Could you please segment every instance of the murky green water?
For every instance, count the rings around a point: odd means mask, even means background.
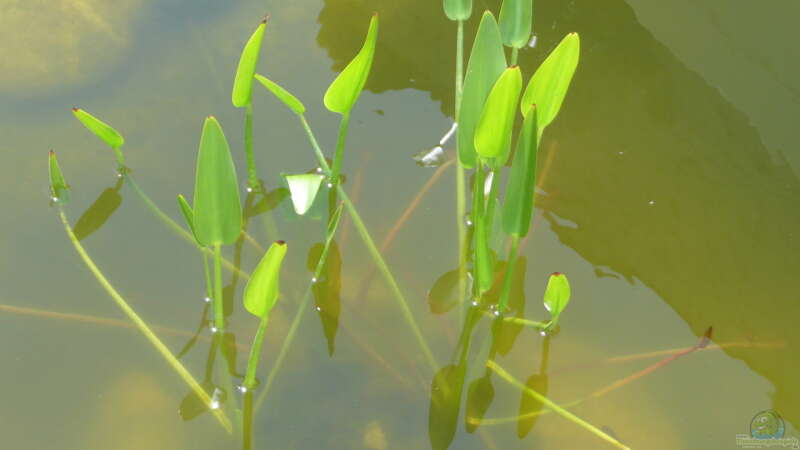
[[[345,163],[347,186],[373,235],[380,243],[435,170],[416,167],[410,156],[436,143],[452,121],[455,26],[444,19],[439,1],[355,0],[244,2],[179,1],[65,2],[46,7],[8,0],[0,18],[0,136],[2,190],[0,281],[3,402],[0,411],[2,449],[215,449],[240,447],[207,413],[185,422],[178,411],[189,390],[137,332],[85,317],[125,319],[76,256],[47,198],[46,151],[55,148],[74,194],[67,211],[74,224],[93,203],[114,213],[99,230],[84,221],[85,246],[116,287],[152,325],[177,354],[202,319],[203,271],[197,252],[156,219],[129,187],[117,185],[113,157],[69,115],[69,107],[81,106],[112,123],[127,137],[127,159],[140,186],[175,219],[180,219],[174,195],[193,191],[194,159],[203,117],[214,113],[226,129],[244,180],[240,112],[230,106],[230,86],[241,45],[264,12],[272,13],[259,69],[297,94],[309,108],[308,118],[327,151],[333,146],[338,122],[320,103],[325,88],[359,46],[371,10],[381,13],[381,30],[373,73],[354,113]],[[526,78],[565,33],[578,30],[582,41],[581,63],[559,118],[548,129],[541,152],[542,179],[532,235],[524,249],[524,316],[544,319],[541,297],[549,272],[568,273],[574,294],[558,335],[546,340],[527,328],[502,344],[496,363],[562,405],[584,399],[570,410],[635,448],[730,449],[760,410],[773,409],[785,419],[787,437],[795,436],[800,417],[798,304],[800,160],[794,131],[800,107],[800,52],[788,34],[799,7],[790,0],[768,2],[689,0],[666,3],[649,0],[536,0],[537,47],[519,55]],[[395,302],[348,219],[337,240],[341,263],[340,296],[305,308],[297,337],[254,424],[255,449],[423,449],[450,436],[446,425],[428,432],[432,370],[425,362]],[[425,296],[436,279],[456,266],[455,171],[450,166],[429,191],[384,253],[441,368],[453,362],[463,315],[430,313]],[[555,414],[499,423],[527,407],[518,389],[473,363],[467,371],[463,400],[485,405],[484,423],[475,429],[463,404],[453,432],[452,449],[602,449],[605,443]],[[268,329],[260,374],[268,373],[310,278],[306,265],[309,248],[322,239],[324,220],[297,220],[286,199],[274,211],[274,229],[261,214],[250,221],[248,230],[263,244],[277,237],[290,242],[282,299]],[[259,90],[254,102],[258,167],[269,189],[277,187],[280,173],[313,169],[314,158],[296,118]],[[241,373],[257,322],[239,306],[244,281],[226,275],[237,306],[231,320]],[[666,353],[620,361],[612,358],[694,346],[710,326],[713,345],[665,363]],[[181,360],[202,379],[210,346],[208,329]],[[226,253],[251,270],[261,254],[247,243]],[[483,342],[486,322],[476,326],[474,342]],[[497,2],[478,2],[476,9],[497,8]]]

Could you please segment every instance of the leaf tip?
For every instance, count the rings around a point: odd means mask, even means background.
[[[70,109],[74,112],[78,112],[79,110],[79,108],[77,107],[73,107]]]
[[[260,23],[262,24],[266,24],[271,18],[271,14],[269,13],[267,13],[262,19]]]
[[[275,241],[275,244],[283,246],[284,245],[286,245],[286,242],[283,240],[279,240]]]

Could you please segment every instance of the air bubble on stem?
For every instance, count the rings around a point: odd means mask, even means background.
[[[215,334],[220,330],[215,326],[211,326],[210,329],[211,333]]]
[[[473,300],[471,304],[473,305],[471,306],[478,306],[478,302],[477,300]]]
[[[243,385],[240,385],[236,387],[237,391],[243,394],[248,392],[248,388],[247,387]]]
[[[473,223],[470,215],[466,215],[464,219],[466,227],[472,227],[473,225]]]
[[[212,302],[212,298],[208,296],[207,296],[203,298],[203,301],[206,303],[210,303]]]
[[[311,282],[313,284],[317,283],[318,281],[319,280],[315,277],[312,277]]]
[[[317,167],[316,169],[316,173],[320,173],[319,174],[323,173],[323,169],[321,167]]]
[[[321,311],[321,307],[317,306],[316,306],[315,310],[319,312]]]
[[[327,182],[327,186],[330,190],[330,188],[333,188],[333,183],[329,182],[328,184]]]

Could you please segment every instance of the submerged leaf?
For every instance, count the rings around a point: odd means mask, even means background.
[[[457,365],[449,365],[442,368],[434,375],[431,388],[431,398],[429,410],[428,427],[429,437],[432,450],[447,450],[451,445],[457,428],[466,369],[465,363]]]
[[[55,152],[51,150],[49,153],[49,171],[51,195],[54,201],[66,202],[68,199],[68,195],[69,187],[66,183],[56,157]]]
[[[529,82],[523,95],[520,106],[523,115],[527,114],[533,104],[537,105],[539,135],[551,123],[558,113],[579,61],[580,43],[579,34],[571,33],[564,38],[539,67]]]
[[[567,277],[563,273],[555,272],[550,275],[544,296],[544,303],[545,307],[549,312],[552,318],[552,326],[556,325],[559,317],[561,313],[566,307],[569,302],[571,293],[570,286]]]
[[[277,300],[279,291],[279,281],[280,269],[288,247],[284,241],[276,241],[270,247],[261,260],[248,281],[244,291],[244,305],[248,312],[262,319],[268,315]]]
[[[536,181],[536,162],[538,146],[538,129],[537,122],[538,114],[534,105],[524,118],[522,130],[518,139],[516,152],[512,166],[506,190],[506,199],[502,206],[502,221],[503,231],[508,234],[523,237],[528,234],[534,203],[534,197]]]
[[[299,215],[304,215],[311,207],[317,195],[324,176],[320,174],[299,174],[297,175],[284,175],[289,187],[291,198],[295,212]]]
[[[506,46],[513,47],[518,49],[524,47],[528,42],[531,34],[533,14],[533,0],[504,0],[501,7],[499,18],[499,24],[503,42]]]
[[[232,92],[232,104],[236,107],[243,107],[251,103],[252,83],[258,61],[260,49],[266,26],[267,19],[265,18],[259,25],[251,36],[243,49],[235,77]]]
[[[79,108],[73,108],[72,110],[75,117],[90,131],[112,148],[117,149],[124,145],[124,139],[114,128],[85,111]]]
[[[357,100],[365,84],[371,68],[375,50],[378,28],[378,16],[376,12],[371,18],[364,44],[358,53],[330,85],[324,96],[324,104],[330,111],[342,114],[348,114]]]
[[[491,380],[491,372],[487,371],[483,376],[473,381],[468,387],[465,416],[465,428],[468,433],[473,433],[479,426],[494,399],[495,392]]]
[[[299,99],[279,85],[259,74],[255,74],[255,78],[267,89],[272,93],[290,109],[295,113],[299,115],[305,113],[305,107]]]
[[[457,119],[458,127],[457,131],[458,159],[465,168],[473,168],[477,158],[474,143],[475,129],[485,102],[493,86],[506,67],[506,61],[499,29],[492,12],[486,11],[482,17],[471,52],[464,80],[463,90],[459,114]]]
[[[219,122],[213,117],[207,117],[201,137],[197,161],[194,197],[194,222],[197,241],[203,246],[234,243],[241,231],[242,216],[237,177],[229,146]]]
[[[84,239],[96,231],[104,225],[114,212],[118,209],[122,202],[122,197],[119,193],[119,189],[122,184],[123,178],[118,178],[118,182],[116,186],[112,188],[106,188],[89,208],[77,220],[73,229],[76,237],[80,241]]]
[[[461,294],[459,291],[460,281],[459,283],[460,274],[458,269],[445,273],[437,279],[428,293],[427,298],[428,304],[431,312],[435,314],[442,314],[449,311],[458,304],[461,299]],[[469,285],[471,281],[467,276],[465,288],[468,292],[470,289]]]
[[[472,9],[472,0],[443,0],[443,5],[446,16],[451,20],[456,21],[461,21],[469,19]]]
[[[475,131],[474,144],[478,155],[485,160],[496,159],[492,165],[495,170],[505,164],[510,150],[511,136],[514,123],[516,107],[522,87],[522,78],[520,68],[515,65],[505,70],[495,84],[486,100]]]

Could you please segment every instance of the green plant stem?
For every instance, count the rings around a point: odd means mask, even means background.
[[[511,236],[511,244],[508,255],[502,291],[497,310],[501,315],[504,313],[508,300],[514,272],[520,239],[519,235],[515,234]]]
[[[511,51],[510,65],[512,66],[517,65],[518,55],[519,48],[513,47]]]
[[[244,141],[247,164],[248,176],[248,185],[251,190],[256,191],[259,189],[258,177],[253,150],[253,110],[251,102],[246,105],[245,116]]]
[[[59,208],[59,215],[68,236],[78,254],[97,280],[120,308],[136,327],[147,339],[201,400],[206,405],[210,404],[211,398],[183,365],[180,361],[178,361],[166,346],[132,308],[110,283],[95,264],[78,240],[71,227],[62,208]],[[232,424],[224,413],[219,410],[212,410],[213,414],[228,433],[232,433]]]
[[[143,202],[148,209],[155,214],[158,218],[183,239],[194,246],[205,255],[213,255],[212,249],[198,247],[193,235],[187,230],[181,226],[159,208],[139,186],[129,174],[124,174],[126,182]],[[249,279],[249,274],[243,271],[228,260],[223,258],[223,265],[230,271],[237,274],[245,279]]]
[[[478,224],[484,217],[483,206],[484,208],[484,173],[482,167],[482,163],[478,162],[474,175],[472,190],[472,205],[471,218],[473,229],[473,235],[479,229]],[[473,249],[473,282],[473,296],[477,299],[481,284],[479,277],[479,270],[477,270],[478,261],[477,254],[477,244]]]
[[[492,360],[488,360],[486,364],[488,368],[495,372],[502,378],[520,390],[525,394],[533,398],[563,417],[618,448],[623,449],[629,449],[629,448],[593,425],[576,416],[547,398],[519,381]]]
[[[125,161],[124,154],[120,148],[113,148],[114,151],[116,156],[120,173],[127,171],[127,169],[125,165]]]
[[[264,335],[268,322],[268,315],[265,315],[261,320],[258,328],[253,340],[253,344],[251,348],[245,377],[242,385],[248,390],[254,389],[255,383],[255,378],[262,347]]]
[[[208,257],[206,253],[202,251],[202,257],[204,269],[204,273],[206,285],[206,295],[208,299],[212,299],[214,295],[213,294],[213,287],[210,269],[208,262]]]
[[[221,334],[224,333],[225,326],[224,315],[224,307],[221,265],[221,244],[217,243],[214,246],[214,275],[215,281],[214,286],[215,290],[214,301],[214,312],[216,332]]]
[[[258,411],[263,403],[266,399],[271,386],[281,367],[286,354],[294,339],[297,330],[303,317],[306,312],[312,295],[314,282],[312,282],[308,285],[298,310],[290,326],[289,330],[269,373],[266,380],[262,391],[257,400],[255,410]],[[328,232],[323,248],[314,270],[313,279],[319,279],[326,262],[329,249],[338,228],[338,220],[336,226]]]
[[[465,177],[464,168],[456,156],[457,169],[456,172],[456,191],[457,201],[456,205],[457,225],[458,249],[459,253],[458,266],[459,282],[458,280],[459,298],[459,311],[463,314],[464,299],[466,298],[467,258],[468,247],[466,227],[464,222],[466,213],[466,208]],[[463,21],[458,21],[457,27],[456,46],[456,65],[455,88],[455,120],[457,124],[460,116],[461,101],[463,92],[463,47],[464,25]],[[455,139],[456,145],[458,137],[456,133]]]
[[[249,391],[244,393],[243,404],[242,450],[251,450],[253,446],[253,435],[252,431],[253,417],[253,401],[252,392]]]
[[[341,167],[349,124],[349,120],[350,116],[348,112],[342,115],[340,123],[335,155],[333,162],[333,168],[330,177],[332,183],[338,186]]]
[[[394,277],[384,260],[351,200],[340,184],[336,184],[337,193],[341,198],[358,232],[368,249],[376,264],[384,277],[401,309],[404,317],[410,326],[428,364],[435,371],[437,366],[434,358],[409,308],[407,302]],[[313,133],[304,116],[299,115],[302,124],[309,138],[323,172],[332,176],[332,172],[328,165]]]

